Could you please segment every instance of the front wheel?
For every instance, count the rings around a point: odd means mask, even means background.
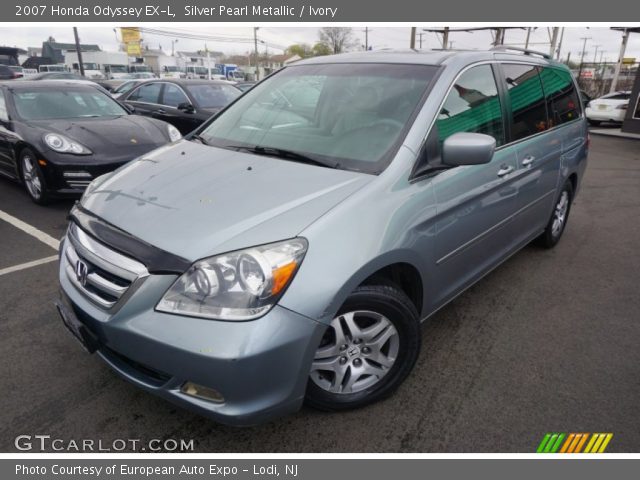
[[[26,148],[20,154],[20,170],[23,183],[28,194],[35,203],[42,205],[49,203],[49,198],[46,187],[44,176],[38,164],[34,153],[30,149]]]
[[[538,244],[545,248],[552,248],[558,243],[563,233],[567,223],[570,211],[574,193],[571,181],[566,181],[558,197],[551,217],[543,233],[536,240]]]
[[[420,350],[420,329],[418,313],[409,298],[393,285],[364,285],[359,287],[349,296],[328,328],[315,354],[307,389],[306,402],[316,408],[329,411],[344,410],[361,407],[388,396],[401,384],[413,368]]]

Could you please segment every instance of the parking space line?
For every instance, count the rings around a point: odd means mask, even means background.
[[[57,251],[59,247],[59,241],[46,233],[1,210],[0,211],[0,220],[3,220],[51,247]]]
[[[53,262],[58,260],[58,255],[52,256],[29,262],[5,268],[0,270],[0,276],[1,276],[18,271]]]

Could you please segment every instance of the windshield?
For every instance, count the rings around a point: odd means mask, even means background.
[[[83,68],[86,70],[98,70],[98,67],[96,63],[83,63]]]
[[[109,68],[112,73],[126,73],[127,71],[127,67],[124,65],[110,65],[110,67]]]
[[[177,66],[165,66],[165,71],[170,72],[178,72],[179,70]]]
[[[62,72],[66,71],[64,66],[60,65],[48,65],[50,66],[45,66],[41,67],[43,71],[47,72]]]
[[[150,67],[146,66],[132,66],[131,68],[132,72],[150,72]]]
[[[189,91],[199,107],[204,108],[221,108],[225,106],[242,94],[242,92],[233,86],[216,84],[201,84],[197,85],[190,85],[187,87]]]
[[[14,101],[17,112],[20,117],[27,120],[68,119],[73,118],[119,116],[128,114],[116,101],[92,87],[83,88],[57,89],[40,88],[31,90],[21,89],[14,92]]]
[[[344,169],[373,173],[378,173],[386,167],[413,113],[418,107],[437,69],[433,66],[389,64],[328,64],[324,65],[303,65],[286,68],[249,90],[234,104],[215,119],[199,136],[208,144],[232,149],[261,147],[276,150],[294,152],[318,162]]]

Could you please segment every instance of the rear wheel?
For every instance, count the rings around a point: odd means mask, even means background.
[[[418,314],[410,299],[394,285],[364,285],[359,287],[349,296],[328,328],[317,350],[311,369],[306,398],[308,404],[319,409],[333,411],[357,408],[374,402],[391,394],[405,379],[415,364],[420,348],[420,328]]]
[[[546,248],[552,248],[558,243],[564,231],[569,215],[573,198],[573,187],[571,182],[567,181],[564,185],[557,200],[551,217],[543,233],[537,238],[536,242],[540,245]]]
[[[46,187],[46,183],[40,167],[37,162],[35,154],[28,148],[21,151],[20,156],[20,168],[22,180],[26,190],[32,200],[36,203],[42,205],[49,203],[50,199]]]

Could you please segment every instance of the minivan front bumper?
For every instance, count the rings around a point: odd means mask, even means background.
[[[59,280],[61,287],[60,305],[65,305],[94,344],[92,349],[112,368],[125,379],[150,392],[222,423],[241,426],[257,424],[299,410],[303,401],[311,362],[326,326],[283,307],[276,306],[266,315],[256,320],[241,322],[208,320],[156,312],[153,307],[175,279],[176,275],[150,275],[114,314],[99,308],[77,289],[65,272],[67,261],[63,253],[60,260]],[[221,404],[184,393],[181,388],[187,382],[213,389],[225,398]]]

